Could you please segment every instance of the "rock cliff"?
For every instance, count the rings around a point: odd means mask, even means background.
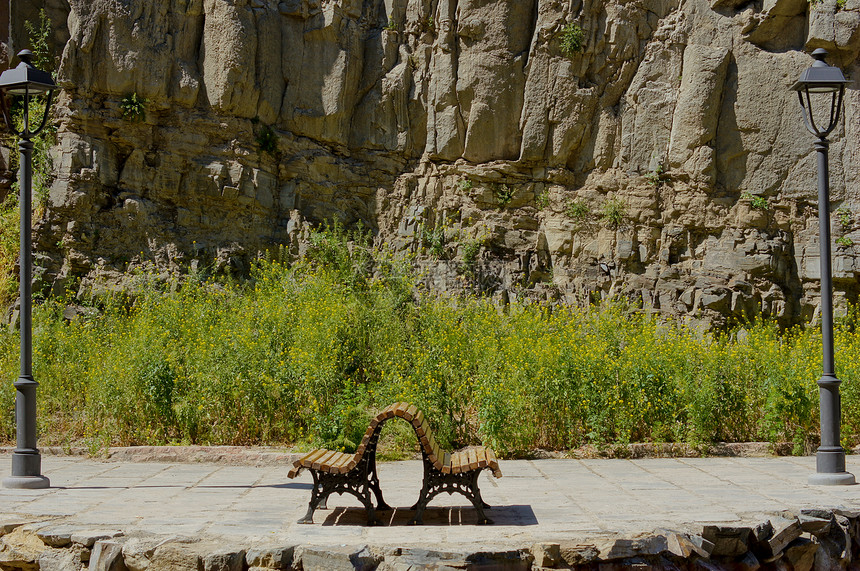
[[[812,60],[804,51],[823,46],[849,79],[857,73],[860,47],[860,0],[565,0],[69,0],[60,70],[59,141],[55,156],[56,177],[45,216],[36,224],[43,284],[61,289],[81,277],[85,288],[97,277],[115,278],[149,260],[172,272],[208,264],[242,271],[257,253],[283,243],[295,251],[310,225],[332,220],[371,227],[379,241],[418,254],[432,288],[474,288],[506,298],[523,295],[579,300],[622,293],[664,313],[724,323],[763,313],[789,323],[813,316],[817,304],[818,256],[814,155],[791,84]],[[833,135],[830,153],[837,305],[858,299],[860,225],[860,94],[847,90],[844,119]]]

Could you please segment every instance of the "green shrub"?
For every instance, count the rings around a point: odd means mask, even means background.
[[[608,200],[602,205],[600,215],[600,222],[608,227],[617,228],[623,223],[627,215],[627,203],[622,199],[614,198]]]
[[[744,192],[741,196],[742,199],[749,201],[751,208],[757,210],[769,210],[769,203],[766,197],[755,195],[749,192]]]
[[[842,229],[847,230],[851,229],[853,222],[853,216],[851,210],[845,207],[840,207],[835,213]]]
[[[565,214],[570,218],[577,221],[584,221],[590,216],[590,209],[584,200],[570,200],[566,203],[565,210]]]
[[[665,168],[662,163],[656,166],[654,170],[649,173],[645,175],[645,177],[649,184],[657,188],[661,187],[669,178],[665,171]]]
[[[843,247],[847,248],[853,246],[853,241],[848,235],[836,238],[835,242],[837,246]]]
[[[817,328],[795,328],[783,333],[769,321],[747,324],[744,335],[704,333],[650,317],[619,301],[584,307],[513,302],[503,313],[488,298],[439,298],[417,292],[409,262],[371,244],[366,232],[335,227],[316,232],[308,256],[288,264],[268,259],[255,263],[250,280],[240,283],[182,279],[173,284],[160,284],[153,276],[141,275],[142,287],[133,294],[101,298],[97,313],[70,321],[63,318],[65,299],[50,299],[34,308],[34,376],[39,382],[39,414],[43,446],[87,442],[96,450],[112,445],[183,443],[328,445],[350,451],[360,439],[370,415],[396,400],[412,401],[425,411],[444,445],[489,444],[508,457],[539,448],[562,450],[584,445],[616,446],[635,441],[707,443],[722,441],[790,441],[798,452],[813,445],[818,428],[816,379],[821,375],[821,335]],[[845,445],[857,444],[860,431],[860,312],[853,308],[835,329],[836,363],[842,385]],[[0,375],[14,379],[18,365],[18,333],[0,327]],[[14,440],[14,387],[8,382],[0,390],[0,440]]]
[[[515,189],[504,183],[495,186],[494,191],[496,200],[500,208],[503,208],[510,203],[515,193]]]
[[[146,106],[148,100],[139,96],[136,92],[124,96],[120,103],[120,107],[123,117],[134,122],[141,122],[146,120]]]
[[[535,200],[536,204],[539,209],[547,209],[550,205],[550,196],[548,190],[544,190],[535,196]]]
[[[258,130],[256,137],[256,140],[259,146],[261,152],[270,154],[271,155],[276,155],[278,148],[278,137],[272,128],[267,125],[261,125]]]
[[[562,29],[561,36],[561,43],[560,47],[563,54],[568,57],[572,57],[577,54],[583,51],[585,39],[584,32],[578,24],[574,23],[569,23]]]
[[[44,71],[55,72],[57,68],[57,59],[53,47],[51,22],[44,8],[39,10],[39,21],[37,25],[27,20],[23,23],[29,40],[29,44],[28,48],[33,54],[32,62],[34,66]]]

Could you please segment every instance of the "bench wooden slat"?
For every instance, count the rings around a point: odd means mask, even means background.
[[[468,470],[468,456],[466,451],[457,451],[455,459],[452,463],[452,473],[459,473],[464,472]]]
[[[302,466],[307,468],[312,467],[314,461],[315,461],[325,454],[328,451],[324,449],[315,449],[301,458],[298,461]]]
[[[452,457],[450,453],[446,452],[442,463],[442,467],[440,471],[445,474],[451,473],[451,465]]]
[[[478,467],[478,463],[476,450],[473,448],[468,449],[468,464],[469,470],[476,470]]]
[[[336,473],[343,474],[347,472],[346,467],[349,462],[353,456],[349,454],[344,453],[340,453],[340,456],[332,463],[331,467],[332,471]]]
[[[418,410],[411,422],[416,429],[421,426],[425,420],[425,417],[422,411]]]
[[[480,469],[486,468],[488,466],[488,462],[486,452],[486,447],[481,447],[476,450],[478,465]]]
[[[323,469],[324,471],[328,471],[328,463],[333,456],[338,453],[335,451],[325,450],[325,454],[313,462],[312,469],[317,470]],[[322,467],[325,466],[325,468]]]
[[[419,426],[415,428],[417,436],[420,438],[425,436],[430,433],[430,429],[429,424],[425,418]]]
[[[498,462],[492,449],[487,448],[486,450],[488,462],[488,466],[497,478],[502,476],[501,470],[499,469]]]
[[[411,405],[404,411],[403,418],[410,422],[413,420],[418,410],[417,406]]]

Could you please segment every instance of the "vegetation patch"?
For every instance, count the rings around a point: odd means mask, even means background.
[[[136,293],[102,298],[97,308],[69,321],[62,316],[68,300],[51,298],[35,308],[34,376],[40,383],[40,423],[43,445],[90,441],[100,446],[168,443],[329,445],[352,450],[372,413],[397,400],[413,401],[432,418],[443,446],[485,443],[508,457],[537,449],[566,450],[587,445],[606,449],[637,442],[702,444],[751,441],[794,442],[797,452],[814,448],[818,430],[817,379],[821,369],[821,336],[817,327],[783,330],[764,320],[746,325],[743,335],[702,333],[671,322],[660,322],[620,300],[584,307],[513,302],[503,313],[487,298],[439,298],[420,292],[409,262],[371,245],[365,234],[335,228],[315,233],[307,256],[290,264],[275,260],[259,260],[248,282],[179,279],[166,285],[143,273]],[[860,408],[860,313],[853,309],[836,325],[836,360],[846,412]],[[0,374],[13,379],[18,367],[18,334],[4,327],[0,331]],[[14,437],[14,386],[0,386],[0,439],[10,443]],[[860,416],[849,412],[844,419],[845,446],[858,443]],[[475,259],[481,244],[477,241],[463,251],[464,262]]]
[[[497,203],[501,209],[506,207],[512,200],[515,193],[515,189],[507,184],[504,183],[494,186],[494,193]]]
[[[566,203],[565,210],[565,215],[576,221],[584,221],[590,216],[590,210],[587,204],[582,200],[570,200]]]
[[[769,203],[766,197],[755,195],[749,192],[745,192],[741,194],[741,198],[748,201],[752,209],[757,210],[769,210]]]
[[[569,23],[561,30],[561,41],[560,48],[563,54],[568,57],[572,57],[577,54],[583,51],[585,43],[585,37],[583,29],[577,23]]]
[[[120,103],[120,107],[123,117],[134,122],[141,122],[146,120],[146,106],[148,100],[139,96],[136,92],[124,96]]]
[[[276,155],[278,150],[278,138],[275,132],[270,126],[264,124],[260,126],[256,135],[256,140],[262,153],[267,153],[271,155]]]
[[[602,205],[600,213],[600,222],[608,227],[617,228],[622,225],[627,216],[627,204],[623,199],[617,198],[613,198],[608,200]]]

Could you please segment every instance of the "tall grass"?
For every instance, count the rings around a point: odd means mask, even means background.
[[[484,298],[438,298],[417,292],[409,263],[336,230],[314,234],[308,257],[291,265],[275,261],[259,261],[249,282],[240,284],[190,279],[159,285],[143,276],[136,292],[99,300],[99,312],[68,321],[63,318],[64,300],[48,300],[35,309],[34,377],[39,381],[39,416],[43,445],[90,441],[118,445],[174,443],[233,444],[327,444],[349,449],[356,445],[372,411],[396,400],[413,401],[429,414],[443,443],[454,445],[483,442],[510,456],[539,447],[562,450],[586,444],[609,445],[638,441],[708,443],[714,441],[794,441],[799,451],[815,441],[817,430],[817,379],[820,375],[820,335],[814,327],[780,332],[774,324],[761,321],[729,334],[705,334],[651,318],[619,302],[585,308],[514,303],[504,312]],[[836,334],[837,362],[842,383],[846,444],[856,444],[860,426],[860,336],[855,331],[859,319],[855,312],[842,322]],[[13,380],[17,374],[17,333],[0,331],[0,372],[7,381],[0,392],[0,439],[13,439]]]

